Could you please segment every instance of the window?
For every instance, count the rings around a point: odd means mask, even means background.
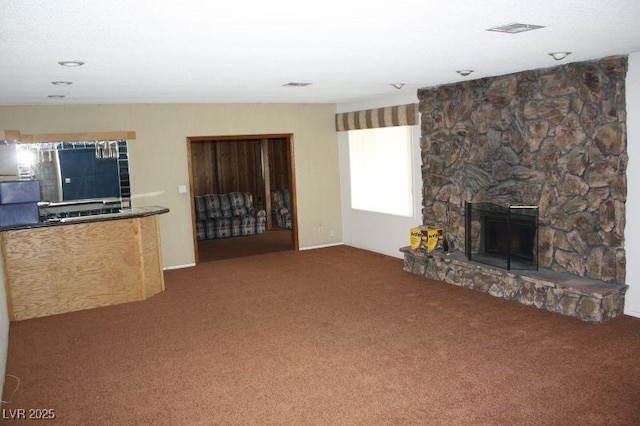
[[[356,209],[402,216],[413,216],[412,185],[412,167],[411,150],[412,132],[411,126],[396,126],[361,130],[351,130],[348,135],[349,147],[351,194],[351,208]]]

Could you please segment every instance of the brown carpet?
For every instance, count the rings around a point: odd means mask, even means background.
[[[22,383],[12,397],[12,378],[6,379],[4,399],[13,398],[5,409],[55,408],[58,424],[165,424],[169,425],[250,424],[536,424],[639,424],[640,412],[640,319],[624,316],[601,325],[589,324],[457,287],[420,278],[402,271],[402,260],[341,246],[303,252],[289,251],[201,264],[194,268],[166,271],[167,291],[142,302],[11,323],[7,373],[19,377]]]
[[[264,234],[199,241],[198,246],[199,262],[205,262],[230,259],[240,257],[250,256],[273,252],[291,250],[293,249],[292,234],[291,230],[275,228]]]

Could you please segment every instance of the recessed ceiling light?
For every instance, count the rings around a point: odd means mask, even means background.
[[[390,84],[390,85],[399,90],[403,88],[405,84],[403,83],[394,83]]]
[[[457,70],[456,72],[462,76],[467,76],[474,72],[474,70]]]
[[[48,95],[48,98],[55,99],[60,99],[65,98],[65,95]]]
[[[72,84],[72,82],[68,81],[53,81],[52,84],[58,86],[67,86]]]
[[[68,67],[78,67],[84,65],[84,62],[82,61],[60,61],[59,64],[60,65]]]
[[[561,60],[565,58],[570,54],[573,52],[553,52],[548,54],[553,57],[554,60]]]
[[[297,82],[290,82],[283,85],[285,87],[304,87],[312,84],[313,83]]]
[[[513,34],[544,28],[544,26],[518,23],[512,23],[510,24],[493,27],[486,30],[488,31],[499,32]]]

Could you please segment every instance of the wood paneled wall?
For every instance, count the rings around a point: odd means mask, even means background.
[[[272,191],[278,189],[286,188],[292,190],[289,181],[288,166],[289,160],[288,158],[287,139],[270,139],[268,142],[270,178],[270,187]]]
[[[265,208],[267,203],[264,177],[268,176],[271,190],[282,188],[290,188],[288,168],[288,153],[287,138],[273,138],[271,139],[222,140],[199,141],[191,143],[193,191],[196,196],[210,193],[249,192],[254,195],[254,204]],[[268,157],[263,162],[263,145],[267,147]]]

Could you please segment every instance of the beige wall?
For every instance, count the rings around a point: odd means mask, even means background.
[[[26,133],[49,133],[128,130],[137,132],[137,139],[129,143],[133,201],[134,206],[158,205],[168,207],[172,212],[161,216],[160,222],[164,267],[174,267],[194,263],[190,194],[178,194],[178,186],[189,183],[186,140],[190,136],[206,136],[293,133],[300,248],[341,242],[340,191],[337,140],[334,124],[335,104],[146,104],[141,105],[16,106],[0,106],[0,129],[14,129]]]

